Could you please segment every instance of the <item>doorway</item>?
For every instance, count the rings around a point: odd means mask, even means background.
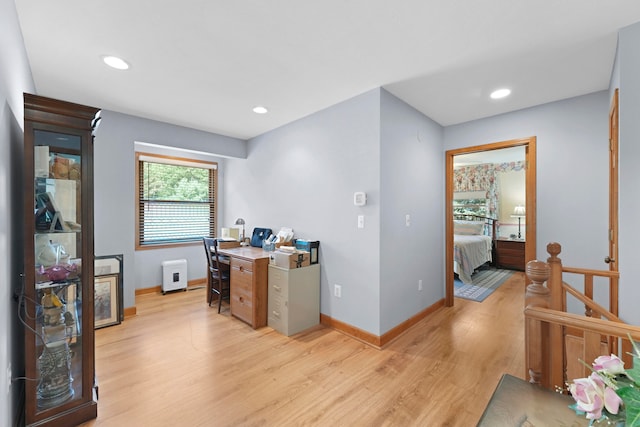
[[[458,155],[497,150],[514,147],[524,147],[525,151],[525,222],[526,226],[525,233],[525,263],[536,258],[536,136],[524,138],[447,151],[445,154],[446,170],[445,234],[446,242],[446,282],[445,305],[449,307],[454,306],[454,252],[453,235],[454,157]]]

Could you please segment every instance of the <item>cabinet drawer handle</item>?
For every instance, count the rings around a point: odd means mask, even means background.
[[[241,295],[239,298],[239,302],[242,303],[244,302],[244,299]]]
[[[274,310],[273,312],[272,310],[272,314],[277,317],[279,318],[280,317],[280,313]]]
[[[279,286],[275,285],[273,286],[274,290],[279,291],[281,290],[281,287]]]

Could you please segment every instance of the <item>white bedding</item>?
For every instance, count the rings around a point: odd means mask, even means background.
[[[487,262],[492,260],[492,237],[484,235],[462,235],[454,234],[454,272],[457,273],[461,281],[466,284],[472,284],[471,276],[475,269]]]

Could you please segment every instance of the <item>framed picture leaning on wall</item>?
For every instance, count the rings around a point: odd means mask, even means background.
[[[115,325],[120,323],[118,300],[118,275],[95,276],[94,301],[95,329],[107,326]]]
[[[107,256],[95,256],[95,262],[94,307],[95,329],[118,324],[122,321],[124,316],[123,309],[122,255],[111,255]]]

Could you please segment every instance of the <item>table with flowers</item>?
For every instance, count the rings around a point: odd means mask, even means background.
[[[504,374],[501,379],[492,396],[478,424],[483,427],[512,427],[521,426],[525,427],[558,426],[576,427],[589,426],[590,420],[583,415],[578,415],[569,407],[576,402],[571,396],[557,393],[508,374]]]

